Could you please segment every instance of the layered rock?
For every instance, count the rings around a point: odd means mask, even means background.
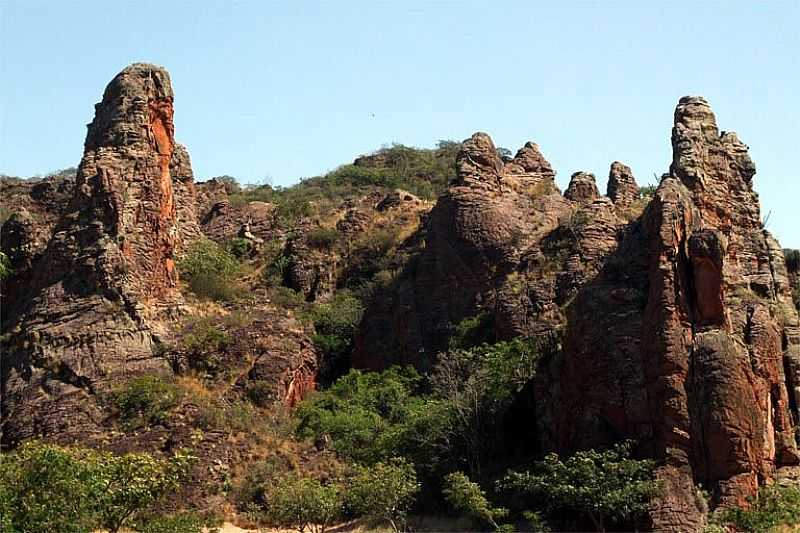
[[[584,172],[575,172],[572,176],[568,187],[564,194],[565,198],[577,203],[584,204],[590,203],[600,196],[596,183],[596,179],[593,174]]]
[[[630,168],[622,163],[616,161],[611,164],[607,185],[607,195],[615,205],[623,209],[630,207],[639,195],[639,189],[632,172]]]
[[[785,269],[760,221],[758,199],[751,186],[755,168],[744,145],[731,133],[719,133],[707,102],[699,98],[683,98],[676,111],[673,133],[674,161],[643,218],[608,260],[599,276],[582,288],[570,310],[564,344],[564,362],[557,380],[563,387],[551,402],[555,429],[550,446],[564,450],[603,445],[624,438],[636,438],[645,452],[660,459],[659,477],[666,487],[651,513],[656,529],[677,531],[698,530],[704,522],[703,510],[698,508],[694,485],[700,483],[712,492],[714,505],[741,505],[782,465],[796,464],[799,456],[791,428],[796,413],[790,407],[791,377],[797,366],[796,314],[786,310],[789,294],[783,282]],[[592,379],[592,388],[576,385]]]
[[[169,77],[163,68],[137,63],[120,72],[108,85],[87,133],[84,156],[79,166],[74,195],[53,233],[25,293],[3,326],[7,334],[2,363],[4,443],[40,435],[75,441],[97,431],[104,416],[95,398],[121,381],[142,372],[165,373],[170,370],[165,360],[154,353],[158,339],[154,317],[176,297],[175,248],[182,236],[171,169],[182,169],[176,179],[184,184],[192,178],[186,155],[177,156],[173,132],[173,95]]]
[[[365,315],[354,360],[357,366],[381,368],[393,363],[409,363],[427,369],[460,319],[486,311],[492,316],[496,337],[555,335],[563,329],[562,356],[545,362],[533,386],[538,443],[532,447],[566,453],[632,438],[638,443],[636,454],[657,458],[664,489],[649,514],[656,530],[689,531],[702,529],[706,516],[695,490],[698,483],[711,492],[713,506],[742,505],[782,467],[800,462],[792,426],[798,419],[800,368],[798,317],[791,300],[791,284],[779,245],[762,227],[757,196],[751,187],[755,167],[735,133],[720,133],[708,104],[701,98],[683,98],[677,107],[673,132],[673,163],[644,214],[631,222],[622,218],[639,193],[629,168],[612,163],[608,198],[600,196],[592,174],[575,173],[563,198],[552,186],[543,191],[528,185],[552,181],[552,171],[532,148],[504,166],[487,134],[477,134],[465,141],[458,157],[458,178],[436,204],[422,233],[427,247]]]
[[[503,164],[490,137],[484,133],[477,133],[465,141],[457,159],[457,178],[431,211],[419,236],[425,243],[424,249],[366,313],[356,344],[354,363],[358,366],[381,368],[393,363],[415,364],[422,368],[429,367],[438,352],[445,347],[453,326],[463,319],[485,311],[496,311],[508,318],[496,322],[497,333],[512,334],[527,326],[530,317],[519,309],[519,297],[525,295],[529,306],[537,309],[537,314],[559,314],[550,306],[540,306],[527,298],[528,290],[517,290],[528,281],[510,275],[517,272],[520,264],[538,264],[537,259],[526,252],[532,244],[543,240],[559,226],[559,220],[570,215],[574,209],[560,194],[553,181],[555,174],[534,143],[527,143],[510,162]],[[539,290],[546,292],[553,290],[554,283],[546,283]]]

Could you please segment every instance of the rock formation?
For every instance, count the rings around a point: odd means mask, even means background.
[[[637,184],[630,168],[622,163],[616,161],[611,164],[607,185],[607,195],[615,205],[623,209],[628,207],[639,197],[639,188]]]
[[[167,362],[153,353],[158,338],[150,320],[175,296],[176,276],[174,253],[181,232],[170,167],[182,169],[177,179],[192,180],[187,155],[176,157],[173,133],[173,95],[168,74],[162,68],[137,63],[120,72],[108,85],[87,133],[84,155],[79,167],[74,194],[67,209],[58,222],[30,282],[27,294],[16,303],[3,327],[10,333],[2,362],[4,442],[11,442],[37,435],[55,435],[65,440],[81,438],[97,430],[103,415],[96,402],[96,394],[108,391],[116,382],[142,372],[167,373]]]
[[[596,183],[596,179],[593,174],[584,172],[575,172],[572,176],[568,187],[564,194],[565,198],[577,203],[586,204],[590,203],[600,196]]]
[[[434,208],[424,232],[427,244],[422,254],[366,314],[355,357],[355,364],[376,369],[397,362],[429,368],[437,352],[443,349],[454,324],[481,311],[491,313],[498,338],[521,335],[563,335],[562,355],[544,364],[534,386],[539,447],[565,453],[631,438],[638,442],[638,453],[656,458],[664,490],[650,513],[656,530],[689,531],[702,529],[706,516],[698,506],[695,487],[699,482],[711,492],[714,505],[741,505],[781,467],[800,463],[793,430],[800,403],[800,335],[782,251],[761,224],[758,199],[751,185],[755,167],[735,133],[720,133],[708,104],[701,98],[682,98],[676,110],[673,134],[673,163],[644,214],[631,222],[621,219],[616,209],[629,207],[639,192],[629,168],[617,162],[610,167],[609,198],[599,196],[592,174],[575,173],[563,198],[551,187],[532,195],[522,184],[530,176],[552,181],[552,172],[530,143],[526,156],[502,165],[488,136],[479,133],[466,141],[458,160],[458,178]]]

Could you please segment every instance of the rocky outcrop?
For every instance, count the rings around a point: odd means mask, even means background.
[[[630,167],[616,161],[611,164],[607,185],[607,195],[617,207],[624,209],[630,207],[639,196],[639,189]]]
[[[800,364],[797,313],[791,302],[791,285],[779,245],[761,226],[758,198],[751,185],[755,167],[735,133],[720,133],[708,104],[701,98],[682,98],[677,108],[672,138],[674,161],[645,212],[630,222],[624,218],[639,192],[629,168],[614,162],[610,171],[609,198],[600,196],[592,174],[575,173],[563,198],[554,187],[537,189],[552,179],[552,171],[531,143],[504,166],[487,134],[477,134],[465,141],[458,157],[458,177],[434,208],[423,231],[426,249],[365,314],[354,359],[357,366],[381,368],[393,363],[410,363],[428,369],[461,318],[489,312],[497,338],[564,334],[560,357],[545,362],[533,387],[539,449],[570,453],[578,449],[605,446],[629,437],[638,443],[637,454],[657,458],[664,490],[649,514],[657,531],[694,531],[703,528],[706,516],[695,491],[698,483],[711,492],[713,506],[740,505],[782,467],[800,462],[792,426],[798,419]]]
[[[782,282],[784,269],[760,221],[758,199],[751,186],[755,168],[744,145],[731,133],[720,134],[707,102],[699,98],[683,98],[676,111],[673,133],[674,161],[640,223],[636,221],[617,252],[609,257],[599,275],[580,290],[570,309],[564,344],[564,362],[557,380],[563,387],[551,401],[553,418],[543,417],[556,428],[550,447],[566,450],[606,444],[624,438],[633,438],[663,465],[658,472],[665,488],[651,515],[656,529],[677,531],[700,530],[705,519],[696,502],[695,486],[698,482],[711,491],[714,505],[740,505],[782,465],[797,464],[798,452],[792,432],[791,383],[783,368],[793,373],[797,365],[796,314],[785,312],[789,294]],[[592,388],[579,386],[591,378]]]
[[[515,275],[522,264],[538,264],[537,259],[527,252],[531,245],[546,239],[559,225],[559,220],[570,215],[574,208],[560,194],[553,181],[555,174],[534,143],[527,143],[510,162],[503,164],[490,137],[483,133],[477,133],[465,141],[457,160],[458,176],[430,213],[420,235],[426,246],[421,254],[412,261],[389,289],[377,297],[372,307],[368,309],[357,339],[354,365],[381,369],[391,363],[412,364],[428,369],[438,352],[445,347],[452,328],[461,320],[484,311],[497,311],[509,319],[496,321],[497,330],[511,334],[528,324],[530,316],[520,311],[518,298],[529,293],[520,287],[528,282]],[[527,301],[539,316],[559,311]],[[552,291],[555,283],[543,283],[542,292]]]
[[[564,194],[565,198],[577,203],[586,204],[590,203],[600,196],[599,192],[596,185],[596,179],[593,174],[584,172],[575,172],[572,176],[568,187]]]
[[[24,295],[4,323],[5,341],[2,365],[4,443],[39,435],[74,441],[96,432],[104,416],[95,398],[121,381],[140,373],[168,373],[167,361],[154,353],[158,338],[157,316],[177,299],[174,255],[181,238],[190,233],[182,232],[173,184],[178,180],[184,187],[181,192],[190,197],[191,172],[185,150],[177,155],[173,132],[173,95],[168,74],[161,67],[137,63],[120,72],[108,85],[88,131],[72,199],[57,224]]]

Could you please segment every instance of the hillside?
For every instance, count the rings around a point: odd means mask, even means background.
[[[174,479],[148,488],[123,523],[148,532],[148,521],[173,520],[188,532],[223,519],[245,526],[304,527],[365,517],[368,527],[395,527],[443,514],[476,531],[515,525],[518,529],[698,531],[796,525],[800,514],[800,251],[783,249],[763,226],[752,159],[735,133],[721,131],[707,101],[699,96],[679,100],[671,137],[673,160],[656,189],[640,188],[628,165],[610,162],[607,192],[601,194],[591,173],[575,172],[563,194],[557,187],[544,140],[527,143],[512,156],[481,132],[461,142],[441,141],[435,149],[389,146],[292,187],[243,186],[227,175],[197,183],[187,148],[176,142],[173,111],[180,103],[165,69],[134,63],[112,79],[98,102],[78,168],[31,180],[0,176],[2,271],[2,372],[1,427],[0,524],[11,530],[87,531],[110,523],[88,502],[69,521],[55,502],[95,499],[87,480],[120,457],[166,464],[191,454]],[[35,485],[35,462],[57,482]],[[42,513],[37,522],[20,510],[32,501]],[[27,493],[16,490],[22,479],[33,484]]]

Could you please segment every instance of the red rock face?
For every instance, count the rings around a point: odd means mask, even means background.
[[[638,453],[658,459],[664,491],[650,512],[654,527],[667,532],[700,530],[706,521],[694,488],[700,483],[712,493],[714,505],[740,505],[783,466],[797,464],[800,458],[791,428],[798,419],[800,372],[800,335],[781,249],[761,225],[758,198],[751,185],[756,168],[735,133],[720,133],[708,104],[701,98],[682,98],[676,110],[672,139],[674,160],[643,216],[629,223],[621,216],[639,194],[629,168],[615,162],[610,171],[610,199],[599,195],[592,175],[576,172],[563,198],[553,189],[538,190],[554,173],[531,143],[512,162],[502,165],[488,136],[479,133],[466,141],[458,158],[459,177],[433,209],[424,233],[426,250],[366,314],[355,358],[355,365],[378,369],[397,362],[428,368],[459,319],[487,311],[493,316],[497,336],[550,335],[563,328],[562,356],[542,367],[534,385],[537,409],[535,420],[542,449],[567,453],[631,438],[639,443]]]
[[[85,151],[78,170],[74,196],[56,226],[25,293],[3,328],[11,333],[2,361],[4,442],[40,435],[75,440],[97,431],[103,415],[94,398],[121,381],[142,372],[168,373],[167,361],[154,355],[157,323],[152,319],[159,309],[176,298],[175,246],[183,232],[179,226],[171,165],[184,171],[181,193],[191,199],[191,173],[185,148],[177,157],[173,131],[173,95],[168,74],[159,67],[137,63],[120,72],[108,86],[87,133]]]

